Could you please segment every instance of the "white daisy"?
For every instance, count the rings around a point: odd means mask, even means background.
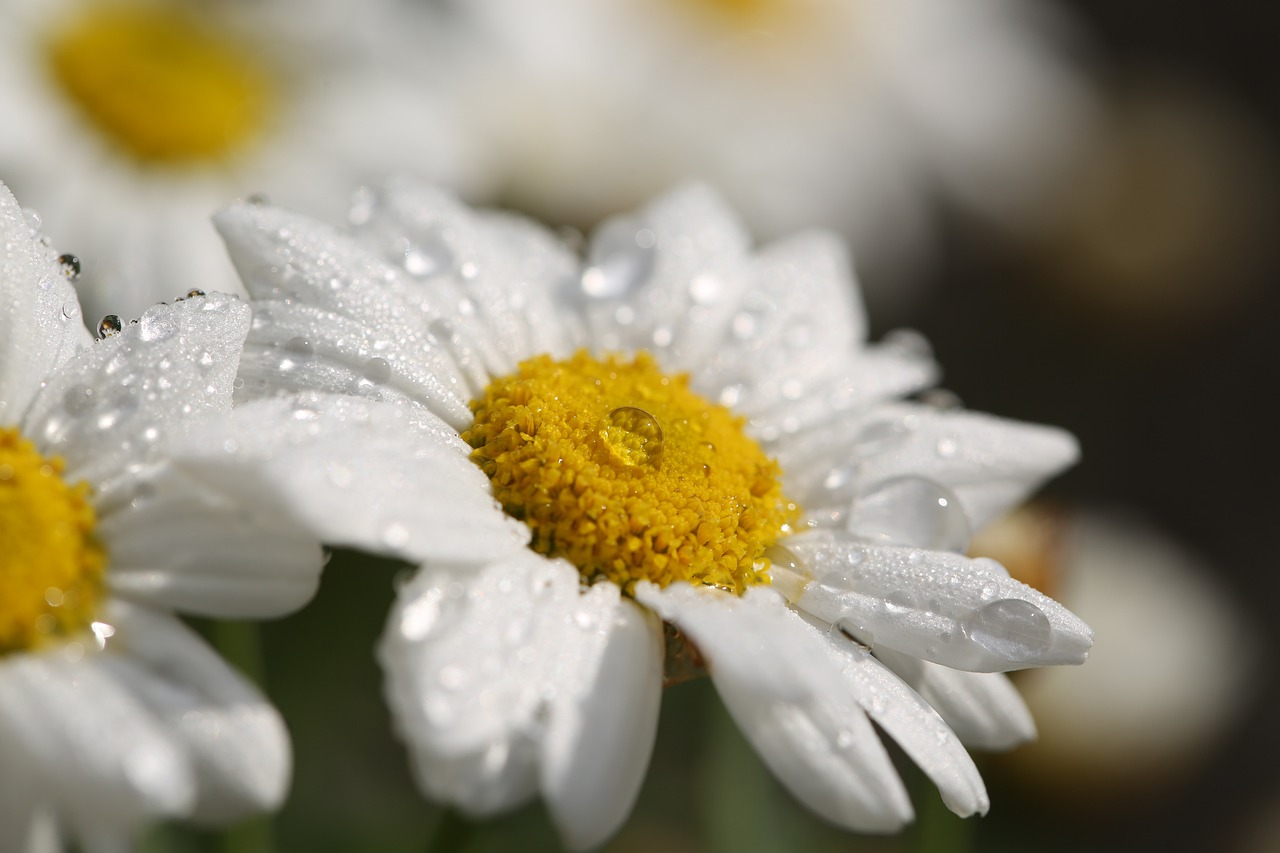
[[[774,238],[811,225],[835,226],[852,239],[862,265],[891,259],[895,268],[920,258],[932,228],[929,202],[940,191],[976,211],[1017,222],[1059,179],[1089,121],[1091,95],[1063,52],[1063,20],[1047,4],[994,0],[942,4],[933,0],[662,0],[550,0],[535,4],[509,0],[452,3],[437,25],[454,33],[448,75],[434,74],[435,82],[455,92],[456,109],[494,159],[511,202],[557,222],[591,223],[687,176],[710,180],[723,190],[757,234]]]
[[[256,302],[242,369],[246,397],[304,389],[381,398],[415,413],[422,445],[381,495],[344,502],[332,519],[347,540],[363,524],[363,544],[423,558],[424,566],[400,591],[381,649],[389,701],[425,792],[476,816],[497,812],[541,793],[570,847],[590,847],[613,832],[631,808],[652,746],[664,669],[704,663],[728,708],[772,771],[808,806],[842,827],[894,831],[913,815],[907,796],[872,723],[884,730],[931,776],[951,809],[965,815],[988,809],[985,787],[961,743],[1004,748],[1032,736],[1034,724],[1001,670],[1083,661],[1091,642],[1090,629],[1057,603],[1009,577],[997,563],[962,556],[969,534],[1076,457],[1075,442],[1064,432],[898,400],[930,383],[935,368],[913,336],[869,346],[846,258],[837,239],[812,232],[751,252],[744,228],[712,193],[694,186],[602,226],[583,266],[546,231],[507,214],[468,210],[443,192],[404,179],[358,199],[350,234],[280,209],[242,204],[215,218]],[[323,478],[312,477],[293,492],[300,506]]]
[[[325,206],[358,182],[391,167],[430,169],[436,178],[463,181],[467,154],[454,143],[422,91],[393,67],[392,59],[420,46],[398,42],[412,7],[402,3],[295,0],[200,2],[196,0],[1,0],[0,5],[0,114],[7,116],[0,140],[0,172],[24,201],[47,219],[50,237],[84,261],[85,275],[80,285],[87,315],[95,321],[105,313],[136,316],[152,303],[172,297],[175,282],[206,290],[234,290],[238,284],[207,218],[233,198],[261,192],[319,214],[337,214]]]
[[[291,757],[285,726],[273,706],[168,611],[223,617],[257,617],[281,614],[304,604],[316,587],[323,556],[316,538],[268,502],[266,483],[230,457],[222,465],[242,475],[215,485],[184,461],[209,441],[235,446],[229,415],[237,361],[249,323],[249,307],[238,297],[210,294],[155,307],[115,333],[93,342],[82,325],[77,299],[47,243],[0,184],[0,542],[0,850],[24,850],[68,829],[88,851],[125,849],[140,823],[150,818],[179,817],[221,822],[279,805],[289,782]],[[271,431],[270,421],[245,417],[239,428]]]

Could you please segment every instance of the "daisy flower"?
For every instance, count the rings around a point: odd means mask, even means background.
[[[292,754],[283,721],[260,693],[169,611],[219,617],[264,617],[293,610],[311,598],[323,558],[316,536],[268,501],[268,485],[224,450],[223,467],[241,474],[215,486],[184,461],[210,442],[234,449],[236,433],[228,420],[237,361],[250,322],[248,305],[236,296],[198,294],[150,309],[135,323],[105,323],[102,340],[89,339],[75,295],[52,251],[4,186],[0,184],[0,327],[0,634],[0,850],[24,850],[68,830],[86,851],[125,849],[142,821],[166,816],[220,823],[280,805],[289,780]],[[245,418],[241,428],[271,431],[270,422]]]
[[[380,649],[389,703],[424,792],[474,815],[488,815],[541,794],[570,848],[590,847],[611,835],[632,807],[652,746],[663,678],[705,668],[734,719],[775,774],[806,806],[841,826],[864,831],[895,831],[912,817],[911,803],[874,726],[884,730],[936,782],[947,805],[963,816],[987,811],[984,785],[963,745],[1005,748],[1034,734],[1026,709],[1001,670],[1083,662],[1093,638],[1086,625],[1051,599],[1010,578],[997,562],[963,557],[969,534],[1076,457],[1076,443],[1064,432],[901,400],[931,383],[935,370],[922,343],[911,334],[869,345],[843,246],[829,234],[805,233],[752,252],[742,223],[706,188],[686,187],[607,223],[594,235],[584,264],[539,226],[508,214],[470,210],[439,190],[405,179],[357,196],[346,232],[271,206],[238,205],[215,217],[255,303],[242,369],[245,398],[306,390],[382,400],[416,414],[424,442],[409,464],[433,464],[431,477],[398,477],[376,500],[347,501],[334,523],[368,518],[366,545],[421,557],[423,567],[400,590]]]
[[[136,316],[153,303],[173,296],[174,282],[206,290],[233,290],[239,285],[207,217],[231,199],[262,191],[318,214],[337,214],[325,206],[374,171],[397,166],[439,170],[434,177],[462,181],[467,157],[438,120],[424,93],[399,74],[390,60],[407,52],[396,40],[414,7],[402,3],[295,0],[199,2],[195,0],[1,0],[0,5],[0,113],[8,117],[0,141],[0,171],[20,198],[48,220],[47,230],[54,242],[75,252],[86,268],[80,285],[86,313],[95,321],[105,313]]]
[[[940,193],[973,210],[1015,225],[1059,180],[1089,122],[1091,95],[1064,55],[1064,20],[1047,4],[997,0],[945,3],[922,0],[662,0],[552,1],[533,4],[510,0],[451,3],[437,26],[453,32],[449,77],[433,76],[454,95],[457,111],[496,164],[509,202],[557,222],[592,223],[690,175],[714,182],[744,216],[754,232],[773,238],[812,225],[836,226],[851,239],[862,264],[891,260],[894,272],[929,248],[932,198]]]

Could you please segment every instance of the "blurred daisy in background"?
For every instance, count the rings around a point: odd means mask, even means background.
[[[50,237],[85,263],[80,295],[92,320],[109,313],[136,318],[149,304],[172,296],[177,281],[187,288],[234,290],[238,284],[207,218],[233,198],[264,192],[316,213],[332,213],[323,200],[341,197],[354,184],[401,165],[465,185],[467,155],[440,122],[423,89],[398,74],[391,60],[423,47],[421,31],[410,41],[399,41],[412,6],[390,2],[190,0],[3,0],[0,4],[0,114],[7,116],[0,140],[0,173],[25,203],[47,219]]]
[[[873,269],[871,298],[889,298],[880,288],[904,282],[905,272],[928,256],[939,197],[1007,225],[1021,225],[1057,190],[1090,126],[1091,94],[1066,55],[1066,28],[1058,11],[1040,2],[893,0],[692,0],[521,3],[506,0],[446,4],[437,27],[449,32],[449,86],[461,121],[489,153],[503,202],[552,222],[585,226],[691,176],[720,188],[758,236],[775,237],[813,224],[838,230],[851,240],[862,271]]]
[[[53,251],[0,184],[0,327],[0,634],[0,850],[21,850],[69,831],[85,850],[124,850],[142,823],[165,816],[224,823],[280,806],[290,778],[291,750],[282,719],[255,687],[225,663],[170,611],[220,617],[276,616],[304,605],[316,588],[323,559],[319,541],[270,500],[270,487],[231,457],[223,464],[242,475],[216,487],[185,466],[192,449],[212,440],[235,448],[229,415],[238,357],[249,325],[249,307],[236,296],[199,294],[147,311],[137,323],[104,326],[105,338],[90,342],[73,292]],[[269,424],[245,418],[241,429],[275,432]]]
[[[986,789],[962,743],[1004,749],[1032,736],[1034,725],[1002,670],[1083,662],[1093,639],[1088,627],[1059,604],[1010,577],[997,562],[963,557],[970,534],[1076,458],[1075,442],[1060,431],[900,400],[930,385],[936,369],[917,336],[871,346],[844,249],[830,234],[808,232],[752,252],[745,228],[714,194],[698,186],[674,192],[599,228],[582,263],[543,228],[507,214],[471,210],[437,189],[405,179],[357,195],[347,232],[278,208],[243,203],[216,218],[254,302],[254,321],[242,365],[242,399],[283,406],[300,391],[317,425],[332,417],[333,394],[397,405],[407,413],[395,428],[419,436],[420,446],[387,470],[382,493],[338,501],[352,472],[287,471],[263,448],[257,455],[293,490],[294,505],[324,504],[348,541],[426,562],[400,589],[380,650],[390,707],[424,792],[473,816],[494,815],[542,795],[568,847],[586,848],[606,840],[629,814],[649,762],[663,681],[706,668],[730,713],[769,767],[803,804],[843,828],[887,833],[911,820],[913,808],[873,721],[938,785],[945,804],[961,816],[987,811]]]

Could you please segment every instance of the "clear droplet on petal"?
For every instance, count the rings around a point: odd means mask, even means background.
[[[191,289],[186,293],[186,298],[190,299],[194,298],[203,297],[207,295],[203,290],[199,289]]]
[[[382,383],[388,380],[391,375],[391,367],[390,363],[387,359],[375,356],[367,360],[364,364],[363,371],[366,378],[375,383]]]
[[[94,406],[93,389],[87,385],[74,385],[64,393],[63,402],[65,407],[71,415],[82,415]]]
[[[172,336],[177,330],[177,324],[171,312],[162,304],[150,307],[141,317],[139,323],[139,336],[141,340],[149,342],[162,341]]]
[[[967,548],[971,533],[969,521],[958,499],[949,488],[923,477],[908,475],[876,483],[855,498],[845,527],[848,531],[860,537],[878,542],[960,553]]]
[[[448,272],[453,268],[456,259],[452,248],[438,229],[429,229],[417,239],[412,241],[403,251],[401,263],[406,272],[418,279],[432,278]]]
[[[965,621],[962,627],[966,635],[979,646],[1002,657],[1012,660],[1025,660],[1035,658],[1048,650],[1052,637],[1052,627],[1046,615],[1035,605],[1020,599],[1000,599],[984,605]]]
[[[607,414],[600,428],[600,436],[613,456],[626,465],[633,466],[642,464],[656,467],[660,464],[663,451],[664,439],[661,427],[655,417],[643,409],[627,406],[616,408]]]
[[[634,219],[623,217],[606,221],[595,233],[589,250],[586,267],[580,277],[580,286],[583,293],[592,298],[602,300],[623,298],[633,292],[649,279],[655,266],[656,252],[653,232],[643,227]]]
[[[124,326],[118,315],[110,314],[103,317],[98,325],[97,334],[99,339],[104,339],[119,333]]]
[[[80,260],[75,254],[63,254],[58,257],[57,261],[65,278],[73,282],[79,278],[82,268]]]

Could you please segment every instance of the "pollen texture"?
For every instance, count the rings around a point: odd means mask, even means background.
[[[598,360],[581,351],[566,361],[540,356],[522,363],[513,375],[494,380],[472,404],[476,422],[462,436],[474,448],[470,458],[490,477],[495,495],[509,515],[524,521],[532,530],[534,550],[573,562],[588,582],[606,578],[630,591],[639,579],[664,585],[680,580],[741,592],[749,586],[768,582],[768,561],[762,556],[799,512],[781,492],[779,468],[743,430],[745,420],[689,390],[687,375],[664,375],[648,353],[627,361],[613,356]]]
[[[142,162],[173,163],[224,158],[264,126],[270,99],[269,78],[238,43],[212,30],[192,14],[166,9],[156,4],[132,5],[113,3],[82,9],[49,39],[47,51],[52,75],[73,104],[103,133]]]
[[[0,549],[0,655],[34,649],[55,638],[76,633],[90,626],[102,595],[105,552],[94,536],[96,517],[88,499],[89,487],[85,482],[69,485],[64,480],[62,459],[42,456],[15,428],[0,428]]]

